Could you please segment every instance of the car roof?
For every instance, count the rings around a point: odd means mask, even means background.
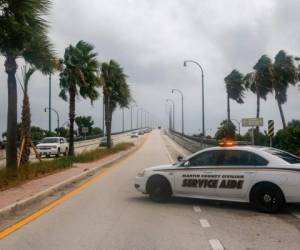
[[[266,151],[266,149],[269,149],[270,147],[261,146],[247,145],[239,145],[237,146],[229,146],[225,147],[219,146],[206,148],[195,153],[188,157],[189,158],[190,158],[199,153],[204,152],[216,150],[237,150],[246,151],[250,152],[255,153],[260,156],[264,158],[268,161],[270,165],[290,165],[289,163],[278,157]]]

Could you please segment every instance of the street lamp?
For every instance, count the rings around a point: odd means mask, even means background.
[[[197,62],[193,60],[185,60],[184,63],[184,67],[188,66],[187,65],[187,63],[193,63],[197,65],[200,69],[201,70],[202,82],[202,132],[204,137],[205,135],[205,115],[204,98],[204,72],[202,66]]]
[[[124,108],[122,108],[122,132],[124,132]]]
[[[141,121],[140,125],[141,123],[140,128],[142,128],[142,115],[143,109],[142,108],[138,108],[137,111],[137,127],[138,129],[138,124],[139,116],[138,115],[140,110],[141,112]]]
[[[184,102],[183,95],[182,91],[181,91],[178,89],[172,89],[172,93],[177,92],[181,95],[182,101],[182,135],[184,135]]]
[[[137,105],[135,101],[134,104],[130,107],[131,121],[131,130],[133,130],[133,116],[132,118],[133,114],[133,108],[136,107],[137,107]]]
[[[50,107],[46,107],[45,109],[44,107],[44,112],[47,112],[48,109],[50,113],[52,111],[56,113],[57,117],[57,132],[59,135],[59,122],[60,118],[59,120],[59,115],[57,111],[54,109]],[[49,132],[51,132],[50,129]]]
[[[175,129],[175,105],[174,101],[170,99],[166,99],[167,102],[171,102],[173,106],[172,111],[173,120],[173,124],[172,125],[174,131]]]

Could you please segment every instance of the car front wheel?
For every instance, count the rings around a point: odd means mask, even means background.
[[[278,212],[283,209],[285,202],[284,196],[281,190],[275,185],[267,183],[263,183],[254,187],[252,191],[251,192],[250,198],[250,202],[258,211],[270,213],[274,213]]]
[[[155,202],[159,202],[161,203],[166,202],[171,198],[172,192],[169,182],[165,178],[157,176],[155,176],[149,180],[148,187],[147,189],[151,200]]]

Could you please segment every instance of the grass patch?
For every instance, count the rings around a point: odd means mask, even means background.
[[[121,143],[110,149],[104,149],[98,148],[94,150],[84,152],[73,157],[64,157],[57,159],[46,161],[30,163],[26,165],[20,167],[16,176],[12,176],[8,174],[5,168],[0,170],[0,191],[11,187],[16,186],[30,180],[36,179],[62,170],[72,167],[73,163],[85,163],[90,162],[101,159],[105,157],[128,149],[135,145],[132,143]]]

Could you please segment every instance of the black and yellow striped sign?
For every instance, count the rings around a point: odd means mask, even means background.
[[[274,135],[274,120],[268,120],[268,135],[269,137],[273,137]]]

